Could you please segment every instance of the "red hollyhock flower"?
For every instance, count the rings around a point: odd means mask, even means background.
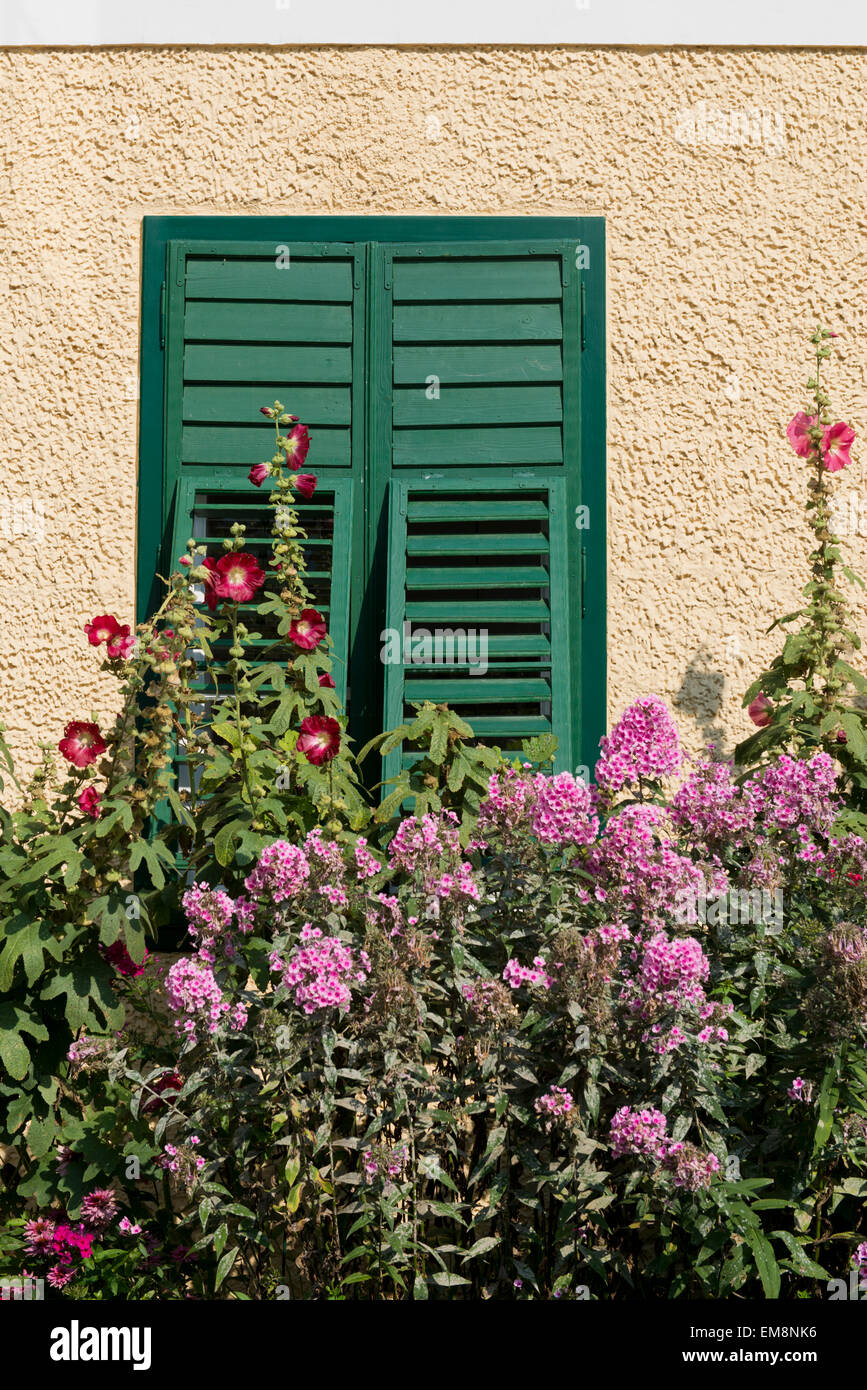
[[[116,618],[112,615],[106,614],[95,618],[85,625],[84,630],[91,645],[98,646],[104,641],[110,641],[121,630]],[[130,631],[127,626],[125,632]]]
[[[211,557],[206,557],[202,562],[203,567],[208,571],[208,576],[205,581],[205,600],[211,612],[216,610],[218,603],[218,596],[216,587],[217,573],[217,562]]]
[[[821,444],[822,460],[826,469],[831,472],[840,471],[851,463],[849,451],[855,439],[855,431],[844,422],[839,422],[824,430]]]
[[[316,475],[304,473],[296,476],[294,484],[295,490],[303,496],[309,499],[313,494],[317,485],[317,479]]]
[[[289,638],[300,648],[307,651],[314,650],[326,636],[327,629],[324,618],[314,608],[305,608],[297,619],[293,620],[288,631]]]
[[[234,603],[248,602],[253,598],[256,592],[264,584],[265,574],[254,556],[246,553],[229,553],[222,556],[216,563],[215,591],[218,597],[226,599]]]
[[[140,1107],[141,1113],[146,1114],[153,1113],[163,1108],[166,1103],[161,1099],[162,1093],[168,1090],[173,1091],[181,1091],[183,1084],[183,1080],[177,1072],[168,1071],[148,1082],[149,1088],[159,1093],[144,1105]]]
[[[248,474],[249,480],[259,488],[269,473],[269,466],[264,463],[260,463],[251,467]]]
[[[324,672],[319,675],[319,685],[326,688],[335,689],[335,681],[329,673]]]
[[[126,659],[135,645],[135,638],[130,635],[130,626],[126,624],[119,628],[107,645],[107,656],[112,659]]]
[[[340,746],[340,726],[334,718],[322,716],[308,716],[302,721],[296,745],[297,751],[303,754],[311,764],[318,765],[335,758]]]
[[[68,761],[78,768],[84,768],[92,764],[105,752],[106,746],[97,724],[91,722],[71,721],[66,726],[63,738],[58,745],[59,750]]]
[[[146,947],[144,956],[140,964],[135,963],[123,941],[117,940],[110,946],[106,948],[101,948],[104,958],[123,976],[139,976],[144,973],[149,954]]]
[[[761,692],[748,707],[748,714],[752,721],[759,727],[766,727],[771,724],[771,715],[775,707],[765,694]]]
[[[77,799],[77,802],[82,812],[92,817],[94,820],[99,818],[101,795],[91,784],[83,789]]]
[[[809,436],[808,431],[817,424],[817,416],[807,416],[804,412],[797,412],[788,425],[786,433],[790,443],[797,455],[804,458],[809,457],[813,446]]]
[[[300,423],[294,426],[287,437],[287,442],[285,451],[287,464],[293,468],[303,465],[309,449],[310,442],[307,427]]]

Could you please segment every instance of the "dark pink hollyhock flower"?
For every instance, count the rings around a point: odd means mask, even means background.
[[[316,475],[305,473],[296,476],[294,483],[294,489],[303,496],[309,499],[313,494],[317,485],[317,479]]]
[[[100,810],[101,794],[91,784],[82,790],[77,799],[78,804],[83,813],[88,815],[95,820],[99,818]]]
[[[314,608],[305,608],[297,619],[293,620],[288,631],[288,636],[293,643],[300,648],[307,651],[314,650],[321,642],[325,638],[327,630],[324,618]]]
[[[210,611],[214,613],[218,604],[218,596],[216,587],[217,573],[217,562],[211,557],[206,557],[202,562],[203,568],[209,573],[205,581],[205,601]]]
[[[296,747],[312,764],[319,765],[334,758],[340,748],[340,726],[334,718],[322,716],[308,716],[302,721]]]
[[[86,634],[91,645],[98,646],[104,641],[111,641],[121,629],[114,615],[106,614],[92,619],[84,628]],[[126,631],[130,631],[127,626]]]
[[[92,764],[105,752],[106,746],[98,727],[95,723],[80,721],[70,721],[65,728],[64,735],[58,745],[59,750],[66,759],[78,768],[84,768]]]
[[[148,959],[147,947],[140,965],[134,962],[125,944],[118,939],[108,947],[101,948],[104,959],[115,967],[118,973],[126,977],[132,976],[137,977],[144,973],[145,967]]]
[[[807,416],[804,412],[798,412],[791,420],[786,431],[790,443],[796,454],[800,457],[808,458],[812,449],[812,444],[808,432],[816,424],[817,416]]]
[[[107,656],[112,659],[126,659],[135,645],[135,637],[130,635],[130,628],[128,624],[118,627],[117,631],[107,644]]]
[[[334,680],[330,673],[324,672],[319,675],[319,683],[320,687],[332,689],[336,688]]]
[[[830,472],[840,471],[851,463],[850,448],[855,439],[855,431],[844,422],[839,422],[824,430],[821,445],[823,466]]]
[[[300,423],[294,426],[287,437],[285,452],[287,464],[293,469],[304,464],[309,448],[309,434],[306,426]]]
[[[754,724],[761,728],[770,725],[772,721],[771,717],[774,707],[771,701],[761,692],[749,706],[747,711]]]
[[[249,602],[264,582],[265,575],[254,555],[243,553],[230,553],[222,556],[216,563],[215,591],[218,596],[234,603]]]
[[[248,474],[249,480],[258,487],[262,485],[270,470],[268,465],[264,463],[260,463],[251,467]]]

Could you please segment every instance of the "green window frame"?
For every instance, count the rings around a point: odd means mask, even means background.
[[[358,742],[401,721],[406,702],[440,693],[491,742],[510,721],[515,734],[541,731],[547,717],[560,742],[556,767],[592,766],[606,715],[605,238],[601,218],[338,217],[144,218],[138,500],[137,610],[141,621],[159,600],[158,573],[166,574],[201,515],[223,495],[236,507],[248,488],[246,469],[272,451],[254,408],[276,395],[311,424],[310,468],[320,477],[317,495],[335,508],[329,624],[339,655],[351,671],[351,731]],[[474,562],[492,601],[474,600],[482,615],[496,613],[485,702],[471,674],[379,665],[380,628],[400,627],[408,614],[431,611],[467,588]],[[282,247],[291,261],[288,275],[274,276],[275,255]],[[409,524],[430,504],[438,521]]]

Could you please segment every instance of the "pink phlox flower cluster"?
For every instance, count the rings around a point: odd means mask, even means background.
[[[381,871],[382,866],[377,858],[367,847],[367,841],[365,837],[358,837],[354,847],[354,853],[357,869],[356,877],[359,882],[372,877]]]
[[[722,840],[735,849],[743,843],[743,835],[754,828],[756,812],[755,804],[733,780],[731,763],[727,762],[702,761],[676,792],[671,802],[671,817],[673,822],[691,841],[713,844]]]
[[[340,845],[335,841],[324,838],[321,828],[316,826],[308,834],[305,841],[305,849],[313,878],[312,886],[328,900],[332,907],[346,906],[349,901],[345,881],[345,863]]]
[[[658,1156],[664,1169],[672,1172],[675,1186],[694,1192],[709,1186],[713,1177],[720,1171],[720,1163],[715,1154],[709,1152],[704,1153],[692,1145],[677,1142],[675,1143],[663,1143]]]
[[[255,867],[245,880],[247,891],[255,897],[268,896],[277,904],[295,898],[304,888],[310,875],[310,867],[304,850],[299,846],[283,840],[277,840],[263,849]]]
[[[791,1085],[787,1090],[787,1094],[792,1100],[806,1104],[810,1104],[812,1100],[813,1084],[800,1077],[795,1077]]]
[[[540,985],[549,990],[553,982],[553,977],[547,973],[545,959],[541,956],[537,956],[533,962],[533,967],[523,967],[513,958],[508,961],[502,973],[503,979],[513,990],[525,985]]]
[[[530,815],[530,827],[533,834],[542,844],[549,846],[576,845],[589,845],[598,837],[599,821],[595,812],[596,792],[567,771],[552,776],[539,773],[533,780],[534,795]]]
[[[382,1143],[365,1151],[362,1156],[362,1167],[365,1179],[369,1184],[380,1178],[392,1181],[404,1175],[409,1158],[409,1149],[405,1144],[389,1145]]]
[[[588,866],[601,886],[620,903],[624,910],[637,912],[646,926],[662,927],[678,903],[695,900],[704,893],[706,885],[701,868],[688,857],[679,853],[670,839],[663,837],[669,825],[661,807],[646,803],[627,805],[609,820],[599,841],[590,851]]]
[[[284,960],[275,950],[270,957],[271,970],[280,974],[282,985],[291,992],[295,1003],[308,1015],[320,1010],[334,1007],[346,1011],[351,1001],[350,981],[364,982],[370,973],[371,965],[367,952],[360,950],[357,961],[354,952],[337,937],[323,935],[321,930],[306,922],[301,932],[302,945],[298,946],[288,960]]]
[[[803,838],[813,834],[828,836],[843,802],[836,794],[837,780],[834,762],[826,752],[818,752],[808,760],[796,760],[785,754],[745,784],[745,792],[766,829],[786,833],[800,826],[804,828]]]
[[[653,695],[640,698],[627,708],[609,735],[600,740],[601,756],[596,765],[595,780],[601,789],[610,796],[627,786],[634,786],[641,780],[657,780],[673,776],[680,770],[683,757],[676,727],[665,703],[660,697]]]
[[[404,921],[403,910],[399,899],[394,896],[381,892],[376,895],[376,901],[369,900],[365,913],[365,919],[369,926],[377,926],[386,931],[390,937],[398,937],[403,935],[406,925]]]
[[[198,955],[203,960],[213,965],[216,961],[218,943],[229,958],[237,954],[231,938],[231,929],[235,913],[235,902],[224,890],[211,888],[207,885],[195,884],[183,894],[183,905],[187,918],[189,932],[197,946]]]
[[[511,768],[506,768],[495,773],[489,778],[486,797],[480,803],[477,825],[480,830],[495,833],[507,843],[511,842],[519,831],[526,829],[529,819],[530,808],[534,800],[534,791],[531,780],[523,773]]]
[[[661,1112],[651,1107],[635,1110],[628,1106],[623,1106],[612,1117],[610,1128],[610,1138],[612,1146],[612,1155],[615,1159],[627,1155],[658,1157],[661,1144],[667,1130],[667,1117]]]
[[[198,957],[182,957],[173,963],[166,975],[165,986],[169,1007],[176,1016],[174,1022],[176,1029],[194,1038],[199,1028],[204,1027],[209,1034],[214,1034],[224,1017],[230,1027],[237,1030],[246,1022],[246,1008],[240,1004],[233,1007],[225,998],[208,962]]]
[[[143,1228],[139,1225],[131,1222],[127,1216],[123,1216],[118,1224],[119,1231],[124,1235],[133,1236],[141,1234]]]
[[[536,1099],[534,1106],[536,1112],[550,1119],[564,1118],[574,1107],[574,1100],[570,1092],[565,1088],[552,1085],[547,1092]]]
[[[644,996],[660,995],[673,1006],[704,1004],[705,997],[702,984],[708,977],[710,966],[699,942],[693,937],[671,939],[661,932],[653,936],[644,948],[638,973],[638,983]]]
[[[475,879],[473,865],[464,860],[459,838],[458,818],[452,811],[443,810],[437,815],[426,813],[420,817],[410,816],[401,821],[388,849],[391,864],[416,879],[426,893],[436,899],[448,899],[454,895],[479,900],[480,890]]]

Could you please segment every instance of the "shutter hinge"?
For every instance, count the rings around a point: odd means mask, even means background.
[[[582,546],[581,549],[581,614],[582,620],[586,615],[585,595],[586,583],[586,547]]]
[[[163,280],[160,293],[160,320],[159,325],[160,347],[165,349],[166,335],[166,284]]]
[[[586,291],[583,277],[580,283],[580,343],[582,352],[585,348],[586,344],[586,333],[585,329],[586,317]]]

